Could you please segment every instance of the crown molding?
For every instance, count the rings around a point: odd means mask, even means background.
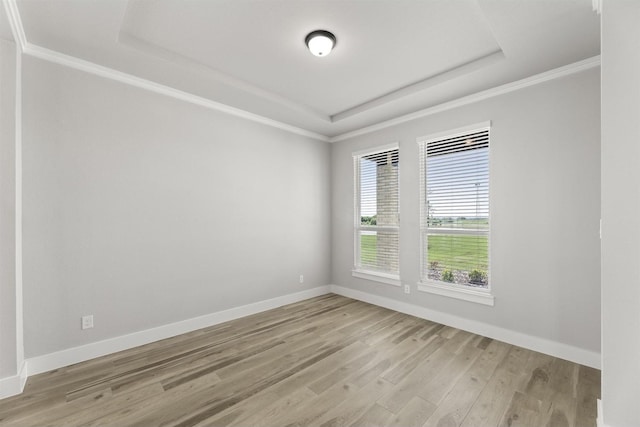
[[[27,45],[26,37],[19,12],[17,5],[16,0],[2,0],[8,19],[12,34],[13,37],[21,52],[24,52]]]
[[[183,91],[126,73],[39,46],[32,44],[27,41],[17,5],[16,0],[1,0],[7,13],[13,35],[19,48],[24,54],[117,81],[207,108],[299,135],[330,143],[338,142],[428,116],[522,89],[600,66],[600,55],[595,56],[523,79],[479,92],[375,124],[352,131],[333,136],[325,135],[291,125]],[[494,60],[495,53],[488,56]]]
[[[600,54],[593,57],[564,66],[513,82],[482,91],[447,102],[440,104],[389,120],[353,131],[344,133],[330,138],[329,142],[337,142],[366,134],[445,111],[449,110],[522,89],[600,66]]]
[[[336,122],[367,111],[374,108],[440,84],[473,72],[505,59],[502,49],[498,48],[497,50],[433,75],[385,94],[333,115],[330,117],[332,122]]]
[[[237,108],[186,92],[161,84],[88,61],[39,46],[27,43],[23,53],[31,56],[54,63],[96,75],[126,84],[144,89],[210,109],[228,114],[299,135],[327,142],[330,140],[327,136],[313,132]]]
[[[376,124],[331,137],[294,126],[183,91],[107,67],[32,44],[26,43],[24,53],[34,57],[66,66],[147,90],[207,108],[218,111],[289,132],[321,141],[334,143],[394,126],[424,117],[463,106],[546,82],[600,66],[600,55],[596,56],[548,71],[513,82],[482,91]]]
[[[241,79],[237,78],[197,61],[139,38],[122,29],[121,30],[118,37],[118,42],[123,45],[155,57],[163,59],[173,64],[176,64],[186,69],[204,73],[212,77],[217,81],[277,104],[284,106],[289,109],[305,113],[310,116],[325,122],[331,122],[331,117],[326,114],[308,106],[291,100],[274,92],[267,90]]]
[[[68,55],[29,43],[26,36],[17,5],[16,0],[2,0],[7,14],[13,36],[21,52],[31,56],[127,84],[217,111],[221,112],[296,134],[325,142],[329,141],[330,137],[291,125],[205,98],[145,79]]]

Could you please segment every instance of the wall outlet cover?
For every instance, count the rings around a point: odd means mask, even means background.
[[[93,328],[94,326],[93,319],[93,315],[89,315],[85,316],[82,316],[81,321],[81,327],[83,330],[86,329]]]

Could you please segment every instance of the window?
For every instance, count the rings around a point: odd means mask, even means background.
[[[420,152],[421,230],[421,277],[420,290],[461,298],[492,305],[494,299],[488,294],[489,286],[489,129],[488,124],[481,127],[454,132],[448,135],[419,140]]]
[[[399,153],[398,146],[394,145],[363,153],[354,153],[355,215],[354,276],[399,286]]]

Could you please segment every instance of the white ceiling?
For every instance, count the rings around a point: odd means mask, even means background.
[[[595,56],[600,52],[599,16],[592,11],[590,0],[208,0],[17,0],[18,8],[28,43],[82,59],[313,132],[334,136]],[[319,58],[311,55],[304,46],[304,35],[315,29],[331,30],[338,39],[336,49],[327,57]]]

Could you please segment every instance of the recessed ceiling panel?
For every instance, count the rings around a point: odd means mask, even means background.
[[[204,1],[132,1],[128,4],[121,31],[123,43],[133,40],[138,42],[135,47],[151,53],[171,53],[174,59],[186,59],[195,66],[206,67],[218,77],[259,95],[295,103],[327,116],[334,115],[418,82],[441,74],[501,50],[475,0],[394,1],[390,2],[362,1]],[[328,57],[320,58],[311,55],[304,44],[306,33],[318,29],[333,31],[338,40],[336,48]]]
[[[89,71],[96,68],[99,75],[106,75],[101,67],[179,91],[185,96],[204,100],[328,136],[344,134],[438,104],[590,58],[600,53],[599,16],[593,12],[591,0],[243,0],[15,0],[29,46],[25,53]],[[333,31],[339,39],[336,49],[328,57],[316,58],[306,50],[303,37],[316,28]],[[8,28],[0,27],[0,37],[8,35]]]

